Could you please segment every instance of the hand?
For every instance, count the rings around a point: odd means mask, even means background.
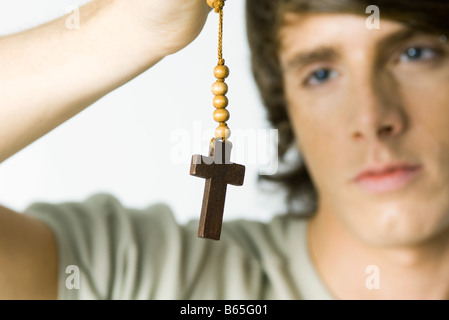
[[[121,0],[126,3],[128,11],[132,16],[132,20],[141,24],[148,33],[148,38],[152,45],[156,46],[167,55],[175,53],[190,44],[200,33],[204,26],[211,8],[207,4],[206,0]]]

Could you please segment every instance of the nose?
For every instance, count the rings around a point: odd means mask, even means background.
[[[393,78],[386,75],[378,75],[374,74],[366,77],[364,81],[354,81],[352,93],[354,100],[351,104],[352,107],[350,133],[354,140],[367,140],[371,139],[384,140],[391,139],[398,136],[404,132],[406,128],[406,114],[401,102],[399,89],[395,83]]]

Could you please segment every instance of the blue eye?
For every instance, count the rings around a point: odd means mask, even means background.
[[[430,60],[436,57],[436,51],[430,48],[415,47],[411,47],[406,50],[400,57],[400,61],[403,62],[411,61]]]
[[[306,85],[318,85],[326,82],[333,78],[337,75],[337,72],[329,69],[325,69],[323,68],[317,70],[310,74],[310,76],[305,80]]]

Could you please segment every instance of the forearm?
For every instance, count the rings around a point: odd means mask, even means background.
[[[123,14],[126,9],[126,2],[99,0],[90,3],[80,8],[80,28],[71,30],[66,27],[67,15],[39,27],[6,37],[0,38],[0,160],[1,162],[82,110],[111,91],[124,84],[150,67],[165,56],[164,49],[156,45],[152,47],[150,36],[139,29],[139,25],[131,21],[127,21],[129,15]]]

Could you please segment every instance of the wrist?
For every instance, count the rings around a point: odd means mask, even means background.
[[[98,0],[100,7],[97,16],[91,21],[86,22],[89,28],[89,23],[97,24],[92,29],[95,37],[106,46],[103,51],[104,55],[104,59],[113,59],[114,65],[123,68],[130,68],[131,75],[133,76],[146,70],[171,53],[169,48],[162,46],[159,39],[142,24],[138,15],[134,14],[135,8],[131,8],[131,4],[126,1],[108,1]]]
[[[122,28],[127,32],[134,44],[139,44],[138,52],[143,53],[145,58],[152,57],[158,60],[175,53],[182,49],[192,42],[200,33],[206,21],[208,14],[211,10],[205,0],[173,1],[174,0],[124,0],[114,2],[116,13],[114,15],[119,17]]]

